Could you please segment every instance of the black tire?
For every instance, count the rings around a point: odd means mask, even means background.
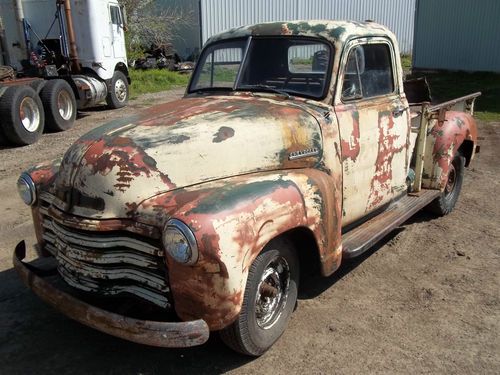
[[[18,145],[28,145],[36,142],[41,136],[43,132],[45,119],[44,110],[40,98],[31,87],[24,85],[22,86],[13,86],[8,88],[0,99],[0,118],[2,121],[5,137],[12,143]]]
[[[28,85],[33,88],[37,94],[39,94],[41,90],[45,85],[48,82],[42,79],[38,79],[33,81]]]
[[[119,71],[115,71],[111,83],[108,94],[106,98],[106,101],[109,107],[113,109],[122,108],[128,104],[129,94],[129,88],[127,78],[123,72]]]
[[[53,132],[57,132],[70,129],[74,124],[77,112],[77,107],[74,93],[70,85],[65,80],[59,79],[54,79],[46,82],[46,83],[40,92],[40,97],[45,110],[46,120],[46,128]]]
[[[232,324],[220,331],[220,335],[225,344],[237,352],[252,356],[258,356],[262,354],[272,346],[284,332],[296,304],[299,280],[299,264],[296,252],[290,242],[283,239],[278,239],[270,243],[257,257],[252,264],[249,272],[241,311],[237,319]],[[270,309],[266,311],[266,301],[267,306],[271,305]],[[286,287],[285,279],[288,280],[288,287]],[[275,285],[282,285],[279,289]],[[270,292],[268,296],[263,295]]]
[[[461,192],[465,168],[465,158],[458,153],[453,159],[448,173],[447,182],[445,189],[440,196],[430,203],[427,207],[429,211],[438,215],[443,216],[448,214],[453,210]]]

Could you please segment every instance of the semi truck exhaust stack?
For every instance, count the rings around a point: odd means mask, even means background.
[[[71,71],[74,73],[80,73],[80,66],[79,62],[76,42],[76,38],[74,30],[72,17],[70,0],[58,0],[58,3],[64,6],[65,15],[67,31],[70,53],[69,58],[70,56]]]

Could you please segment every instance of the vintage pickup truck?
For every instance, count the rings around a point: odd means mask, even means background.
[[[186,347],[205,343],[211,331],[219,331],[224,342],[239,352],[256,356],[267,350],[283,333],[296,305],[301,270],[330,276],[346,258],[357,256],[425,206],[441,216],[452,211],[459,195],[465,170],[478,148],[473,106],[478,93],[437,105],[430,103],[425,81],[404,83],[397,42],[390,30],[373,22],[323,21],[265,23],[237,28],[213,37],[205,45],[183,99],[155,106],[144,112],[98,127],[75,142],[61,160],[37,165],[22,174],[17,182],[20,196],[32,210],[39,254],[54,265],[55,273],[23,261],[26,252],[24,240],[15,248],[14,265],[24,283],[45,301],[73,319],[107,333],[139,343],[165,347]]]

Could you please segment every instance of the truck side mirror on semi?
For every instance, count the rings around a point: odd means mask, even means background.
[[[128,31],[127,16],[126,10],[124,6],[122,5],[120,5],[121,17],[122,23],[122,27],[124,31]]]

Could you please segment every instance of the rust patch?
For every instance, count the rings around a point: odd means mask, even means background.
[[[219,129],[217,133],[214,134],[213,142],[215,143],[219,143],[224,141],[234,136],[235,132],[233,128],[223,126]]]
[[[385,198],[391,194],[392,186],[392,160],[395,153],[400,152],[404,149],[404,146],[397,147],[393,146],[395,142],[400,136],[393,131],[394,125],[394,121],[390,112],[381,112],[379,115],[379,132],[378,153],[376,161],[375,172],[371,182],[371,188],[367,206],[367,210],[377,207]]]
[[[342,160],[344,161],[350,159],[355,162],[360,152],[360,145],[359,140],[360,136],[359,121],[359,113],[356,109],[355,111],[350,111],[352,115],[353,126],[351,134],[349,141],[341,140]]]

